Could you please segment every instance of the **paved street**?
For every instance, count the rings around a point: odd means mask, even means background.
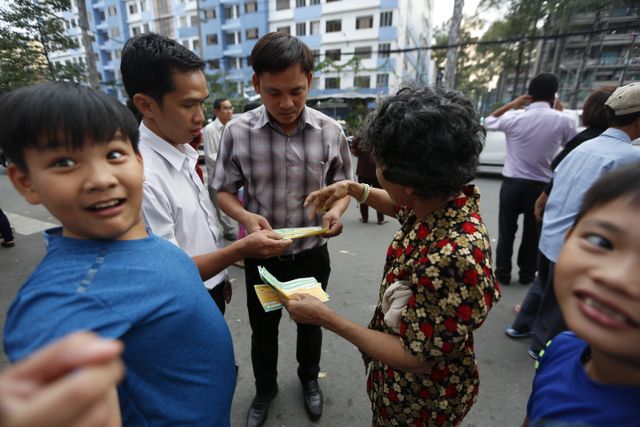
[[[316,424],[309,422],[303,407],[296,373],[295,350],[295,325],[284,313],[280,330],[279,381],[280,390],[271,407],[267,426],[298,426],[317,425],[358,427],[371,425],[369,404],[365,391],[365,373],[360,354],[354,346],[329,332],[325,332],[320,381],[325,397],[324,417]],[[476,346],[481,375],[480,398],[462,425],[487,427],[500,425],[509,426],[521,425],[523,419],[533,371],[533,363],[526,353],[528,342],[509,340],[502,331],[513,318],[512,306],[522,300],[527,288],[516,283],[504,289],[502,300],[492,311],[487,322],[475,335]],[[328,290],[331,299],[328,304],[340,313],[361,324],[368,324],[375,305],[386,249],[398,225],[393,219],[381,226],[374,223],[362,224],[358,221],[359,212],[353,202],[344,219],[345,229],[342,235],[329,242],[333,269]],[[19,287],[44,253],[39,231],[56,221],[41,207],[27,205],[12,188],[3,169],[0,167],[0,207],[10,214],[17,232],[15,249],[0,248],[0,270],[3,274],[0,289],[0,309],[2,313],[2,324],[8,306]],[[243,271],[232,266],[231,273],[236,285],[233,298],[225,316],[233,335],[236,357],[240,366],[239,378],[234,400],[232,419],[232,426],[244,426],[245,413],[253,396],[253,378],[250,360],[250,329],[246,313]],[[481,210],[493,239],[496,238],[499,178],[486,177],[476,180],[483,196]],[[2,354],[2,364],[7,362]]]

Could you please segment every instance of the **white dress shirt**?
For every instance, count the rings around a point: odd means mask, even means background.
[[[205,154],[204,159],[209,183],[211,183],[214,173],[215,165],[220,145],[221,136],[225,126],[217,117],[213,122],[204,127],[202,134],[202,143]]]
[[[144,193],[142,208],[145,223],[156,235],[166,239],[180,247],[191,257],[215,251],[221,246],[221,236],[208,193],[194,169],[199,153],[188,144],[184,144],[176,148],[158,136],[141,122],[139,148],[143,158],[145,178],[143,187]],[[223,282],[228,276],[228,272],[224,270],[204,283],[207,289],[212,289]]]

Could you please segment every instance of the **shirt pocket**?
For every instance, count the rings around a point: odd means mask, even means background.
[[[310,191],[314,191],[324,187],[324,181],[326,174],[326,162],[321,160],[317,161],[312,160],[305,162],[304,166],[304,170],[306,177],[308,186]]]

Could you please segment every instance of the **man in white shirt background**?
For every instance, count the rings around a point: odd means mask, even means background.
[[[129,39],[123,48],[121,70],[124,85],[131,102],[143,117],[140,127],[140,151],[143,157],[145,177],[142,209],[146,224],[153,233],[174,243],[191,256],[209,293],[222,312],[232,296],[226,267],[246,257],[271,257],[281,255],[293,242],[281,238],[273,231],[260,231],[224,248],[207,189],[194,170],[199,154],[188,143],[199,134],[204,123],[203,104],[209,93],[203,71],[205,63],[193,53],[172,39],[153,33],[147,33]]]
[[[220,140],[224,127],[233,118],[233,106],[229,99],[225,98],[216,98],[213,103],[213,108],[216,119],[203,128],[202,141],[205,154],[205,163],[207,174],[207,186],[211,200],[215,209],[217,218],[222,228],[224,239],[231,241],[236,241],[236,236],[232,219],[225,214],[219,207],[217,201],[217,193],[214,188],[210,185],[214,174],[214,170],[220,144]]]

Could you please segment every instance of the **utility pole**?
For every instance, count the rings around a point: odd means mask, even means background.
[[[100,89],[100,78],[97,71],[95,56],[91,39],[88,33],[89,23],[85,1],[86,0],[76,0],[79,18],[79,24],[81,31],[83,48],[84,48],[88,74],[88,82],[90,86],[95,89]]]
[[[462,12],[464,5],[464,0],[455,0],[454,9],[451,21],[448,38],[448,44],[452,47],[448,47],[445,73],[444,86],[447,90],[451,90],[455,88],[456,72],[458,53],[459,47],[454,45],[458,45],[460,41],[460,26],[462,18]]]

